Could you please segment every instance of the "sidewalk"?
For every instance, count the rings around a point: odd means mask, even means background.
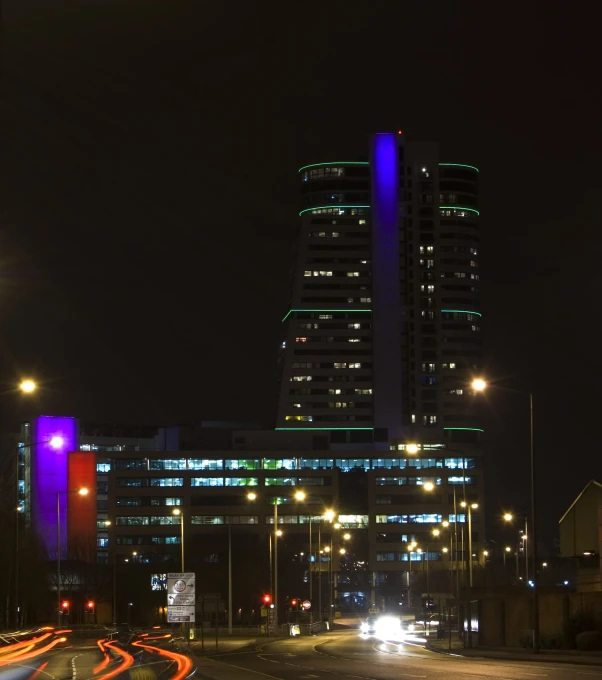
[[[449,638],[442,640],[431,639],[424,646],[431,651],[447,654],[469,657],[513,661],[525,661],[551,663],[563,663],[602,666],[602,652],[596,651],[592,652],[573,650],[542,650],[536,655],[530,650],[522,648],[492,647],[480,647],[469,649],[465,649],[461,640],[454,636],[451,642],[451,653],[449,649]]]
[[[199,637],[190,642],[191,651],[197,656],[220,654],[232,652],[247,647],[252,647],[256,645],[258,638],[255,636],[237,636],[219,637],[217,647],[215,636],[211,637],[206,635],[204,641],[204,652],[202,648],[203,645]],[[264,637],[260,639],[264,642],[268,639]]]

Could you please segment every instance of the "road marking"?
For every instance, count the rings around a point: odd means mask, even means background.
[[[76,680],[77,673],[75,663],[75,659],[82,655],[83,654],[79,654],[77,655],[71,659],[72,673],[72,680]]]
[[[253,673],[264,677],[271,678],[274,680],[282,680],[282,679],[262,672],[250,669],[233,664],[227,663],[223,661],[214,660],[215,663],[218,663],[242,670],[248,673]]]

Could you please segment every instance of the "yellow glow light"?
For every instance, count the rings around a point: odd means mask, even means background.
[[[405,446],[405,451],[410,454],[414,454],[418,453],[419,449],[419,448],[417,444],[409,444]]]
[[[19,388],[22,392],[26,393],[30,393],[36,390],[37,386],[35,382],[33,380],[29,379],[25,379],[20,383]]]
[[[485,380],[479,378],[472,381],[472,386],[475,391],[479,391],[481,392],[483,391],[487,388],[487,384]]]

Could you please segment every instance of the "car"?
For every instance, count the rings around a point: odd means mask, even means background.
[[[369,616],[365,621],[361,623],[360,627],[360,631],[365,634],[374,634],[376,631],[377,622],[377,618],[373,616]]]

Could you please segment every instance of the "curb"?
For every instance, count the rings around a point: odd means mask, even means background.
[[[602,659],[589,659],[581,657],[577,657],[568,659],[564,658],[563,659],[555,658],[546,654],[538,657],[507,656],[494,653],[489,653],[484,650],[479,654],[463,654],[461,649],[456,652],[438,649],[428,644],[424,646],[428,651],[449,656],[458,656],[467,659],[471,658],[485,660],[489,659],[494,660],[519,662],[551,663],[596,666],[602,666]]]

